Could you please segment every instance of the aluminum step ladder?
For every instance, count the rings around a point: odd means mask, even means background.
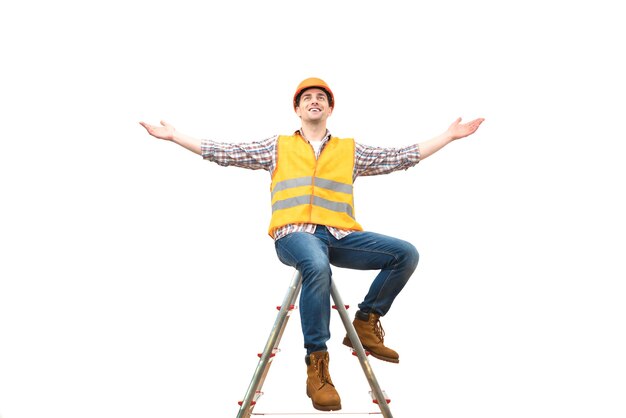
[[[254,373],[243,400],[239,402],[240,408],[236,418],[249,418],[254,415],[253,411],[258,399],[262,394],[261,390],[268,373],[273,358],[278,351],[278,347],[297,297],[301,289],[302,275],[296,270],[281,305],[263,352],[259,355],[260,359]],[[353,353],[357,356],[371,389],[371,395],[374,403],[379,406],[383,418],[393,418],[388,405],[390,401],[380,387],[367,358],[367,354],[358,337],[339,293],[334,282],[331,282],[331,295],[336,308],[339,313],[348,336],[353,346]]]

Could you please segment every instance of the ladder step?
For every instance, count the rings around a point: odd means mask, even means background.
[[[358,355],[355,349],[353,348],[351,348],[351,352],[353,356],[358,356]],[[368,350],[364,349],[364,352],[367,357],[368,355],[369,357],[370,353]]]
[[[279,348],[275,348],[272,351],[271,355],[270,353],[270,359],[272,359],[280,350]],[[263,353],[259,353],[256,355],[260,358],[261,358]]]
[[[258,389],[255,393],[254,397],[253,395],[253,399],[251,402],[251,406],[257,405],[256,404],[256,402],[260,397],[264,393],[259,390]],[[238,401],[238,405],[242,407],[243,401]]]
[[[344,305],[345,309],[348,310],[350,306],[351,305]],[[338,309],[336,305],[332,305],[333,310],[334,309]]]
[[[369,393],[373,400],[373,403],[377,404],[379,403],[373,391],[370,391]],[[387,395],[384,390],[382,391],[383,397],[384,397],[387,404],[389,404],[391,401],[389,397]]]
[[[296,309],[295,305],[293,304],[291,304],[288,309],[290,311]],[[283,305],[278,305],[280,306],[276,306],[276,309],[280,311],[280,310],[282,306]]]

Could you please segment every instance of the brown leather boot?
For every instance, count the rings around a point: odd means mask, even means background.
[[[399,356],[397,352],[389,348],[384,345],[384,331],[380,323],[380,315],[373,313],[369,313],[367,321],[355,317],[353,324],[362,345],[373,356],[381,360],[394,363],[399,363]],[[353,346],[348,336],[343,339],[343,344],[353,348]]]
[[[325,351],[318,351],[310,354],[307,358],[307,387],[306,394],[311,398],[313,407],[318,410],[324,411],[341,410],[341,400],[332,382],[329,372],[329,354]]]

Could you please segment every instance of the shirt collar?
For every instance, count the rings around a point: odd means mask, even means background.
[[[323,138],[321,142],[324,143],[330,139],[331,135],[329,130],[327,128],[325,137]],[[299,129],[294,132],[295,135],[298,135],[305,139],[308,142],[310,142],[305,136],[302,132],[302,129]]]

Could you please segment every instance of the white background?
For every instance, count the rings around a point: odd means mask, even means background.
[[[292,92],[301,80],[312,75],[326,79],[336,94],[336,109],[328,124],[332,133],[372,145],[399,146],[421,141],[441,133],[457,117],[487,119],[474,136],[452,144],[409,171],[356,181],[358,219],[367,229],[411,240],[422,254],[418,270],[383,321],[387,344],[401,353],[400,365],[370,361],[396,417],[624,417],[626,389],[624,167],[624,25],[617,1],[433,2],[431,6],[397,1],[249,1],[212,2],[114,1],[97,3],[62,0],[6,2],[0,7],[0,139],[0,417],[5,418],[182,418],[235,416],[293,272],[279,262],[266,230],[269,219],[269,173],[214,166],[182,148],[150,137],[137,122],[166,120],[190,135],[231,142],[258,140],[300,127],[291,107]],[[305,394],[304,351],[297,312],[288,326],[255,412],[315,412]],[[332,376],[343,400],[343,412],[377,411],[357,360],[340,344],[345,331],[334,312],[330,345]],[[335,269],[335,280],[345,302],[356,307],[374,274]]]

